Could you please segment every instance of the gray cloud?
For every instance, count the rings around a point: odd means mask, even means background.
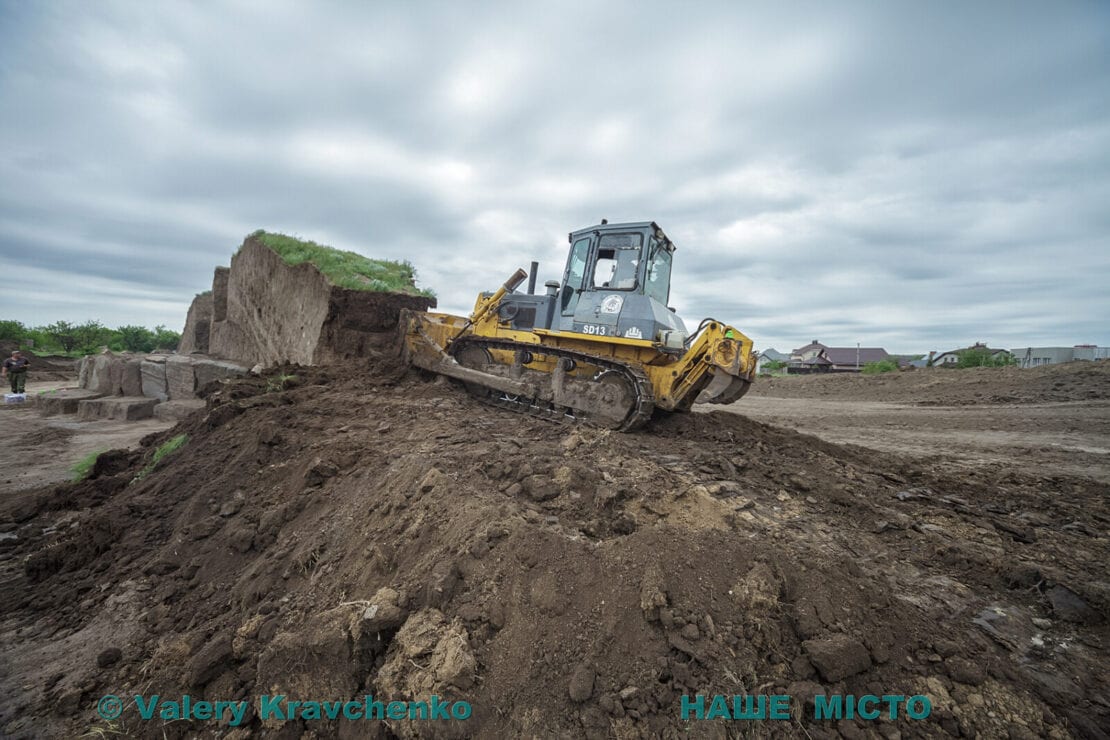
[[[1092,341],[1110,345],[1110,300],[1104,287],[1110,251],[1110,10],[1104,4],[783,4],[559,3],[531,7],[506,3],[401,6],[310,3],[153,4],[0,2],[0,266],[20,287],[0,298],[0,315],[34,323],[95,317],[107,323],[183,324],[185,308],[248,232],[260,227],[293,233],[372,256],[410,260],[449,310],[466,311],[477,291],[493,287],[516,267],[538,258],[545,279],[559,276],[568,231],[599,221],[656,219],[679,244],[672,301],[692,325],[708,314],[737,325],[763,347],[788,349],[818,337],[829,343],[883,345],[892,351],[927,351],[983,340],[1002,346]]]

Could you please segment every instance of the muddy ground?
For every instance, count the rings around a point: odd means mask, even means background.
[[[659,418],[635,434],[558,426],[479,405],[453,386],[401,370],[384,358],[368,366],[277,369],[270,377],[233,380],[209,391],[207,409],[128,452],[104,455],[89,481],[16,493],[0,503],[0,732],[17,737],[117,732],[145,737],[759,737],[1104,737],[1109,723],[1110,512],[1104,457],[1047,469],[1018,462],[1020,445],[997,448],[1012,464],[962,460],[939,449],[846,447],[784,428],[787,416],[762,389],[727,410]],[[470,702],[474,714],[465,721],[262,720],[255,698],[268,692],[306,700],[442,697]],[[102,694],[251,701],[245,723],[233,729],[214,720],[142,720],[131,700],[115,723],[99,719],[94,708]],[[934,708],[927,719],[813,720],[812,696],[823,693],[928,695]],[[794,717],[784,721],[695,721],[680,718],[680,697],[698,694],[792,694]],[[1046,402],[1041,389],[1022,389],[1020,375],[999,391],[966,389],[947,398]],[[185,446],[151,467],[155,449],[180,433],[189,435]],[[1104,393],[1092,379],[1066,377],[1075,393]],[[751,416],[778,414],[778,428],[747,417]]]
[[[168,429],[173,423],[151,418],[138,421],[101,420],[93,421],[78,421],[75,415],[41,416],[33,404],[34,395],[57,389],[76,386],[76,377],[64,380],[33,380],[28,383],[26,391],[33,401],[22,404],[0,407],[0,501],[17,492],[63,482],[73,478],[73,466],[88,455],[113,449],[135,447],[143,436]]]

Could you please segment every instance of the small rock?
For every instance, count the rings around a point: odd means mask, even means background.
[[[558,496],[560,492],[556,483],[546,476],[538,475],[533,475],[524,480],[524,488],[531,499],[538,502],[546,501],[554,498]]]
[[[741,485],[733,481],[725,480],[710,483],[704,486],[704,487],[709,494],[718,498],[730,498],[741,494],[744,490]]]
[[[231,500],[225,502],[219,510],[218,514],[222,517],[229,517],[238,513],[241,509],[245,500],[245,494],[240,490],[236,491]]]
[[[571,452],[581,445],[583,441],[577,430],[571,433],[562,441],[561,446],[565,452]]]
[[[122,657],[122,652],[120,648],[116,647],[111,647],[101,652],[97,657],[97,665],[101,668],[106,668],[120,661]]]
[[[304,482],[307,487],[314,487],[322,485],[325,481],[338,474],[339,470],[336,466],[330,463],[322,461],[317,461],[305,474]]]
[[[1062,585],[1055,585],[1045,593],[1052,606],[1054,614],[1066,621],[1085,624],[1099,621],[1099,615],[1076,593]]]
[[[985,681],[986,677],[985,673],[979,664],[965,658],[953,656],[947,659],[945,663],[950,678],[955,681],[973,686],[977,686],[981,684]]]
[[[583,702],[590,698],[593,692],[595,677],[595,672],[593,668],[583,663],[578,665],[573,672],[571,676],[568,688],[570,697],[572,701],[579,703]]]
[[[1037,627],[1041,629],[1050,629],[1054,623],[1051,620],[1043,618],[1038,617],[1036,618],[1032,618],[1032,623]]]
[[[810,491],[812,488],[811,484],[799,475],[793,475],[788,478],[788,482],[793,486],[798,489],[805,492]]]
[[[933,649],[943,657],[947,658],[957,654],[960,650],[959,644],[953,641],[940,639],[933,643]]]
[[[630,686],[623,689],[619,692],[619,696],[622,703],[627,703],[636,697],[640,691],[638,687]]]
[[[872,664],[869,652],[863,644],[847,635],[842,634],[831,637],[803,641],[803,646],[811,661],[826,681],[834,682],[868,670]]]
[[[396,629],[404,623],[407,614],[398,605],[399,594],[393,589],[386,587],[378,590],[371,600],[371,604],[363,611],[359,627],[362,634],[371,634]]]
[[[683,627],[680,633],[683,637],[689,640],[697,640],[701,638],[700,632],[696,624],[690,623]]]

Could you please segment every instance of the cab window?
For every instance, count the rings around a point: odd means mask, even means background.
[[[666,306],[669,298],[669,288],[672,260],[672,253],[660,242],[652,238],[646,277],[645,294]]]
[[[573,315],[579,298],[580,291],[583,285],[589,253],[590,237],[585,237],[574,243],[568,263],[561,299],[561,311],[563,315]]]
[[[601,237],[593,274],[592,287],[612,290],[633,290],[637,287],[642,239],[641,234],[610,234]]]

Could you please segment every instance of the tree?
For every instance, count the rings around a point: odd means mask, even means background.
[[[113,338],[113,332],[98,321],[92,320],[73,327],[78,339],[77,349],[86,353],[93,353],[102,346],[110,344]]]
[[[12,340],[21,342],[27,338],[27,329],[21,322],[13,320],[0,320],[0,340]]]
[[[58,321],[54,323],[40,328],[48,337],[59,345],[65,353],[70,353],[79,345],[79,338],[74,326],[65,321]]]
[[[128,325],[119,327],[115,331],[116,338],[122,349],[132,352],[148,352],[154,349],[156,334],[145,327]]]
[[[1016,359],[1008,352],[1003,352],[993,357],[991,351],[984,347],[974,347],[957,352],[956,368],[987,367],[1000,367],[1016,364]]]
[[[159,349],[176,350],[179,344],[181,338],[181,334],[168,329],[163,325],[159,325],[154,328],[153,349]]]

